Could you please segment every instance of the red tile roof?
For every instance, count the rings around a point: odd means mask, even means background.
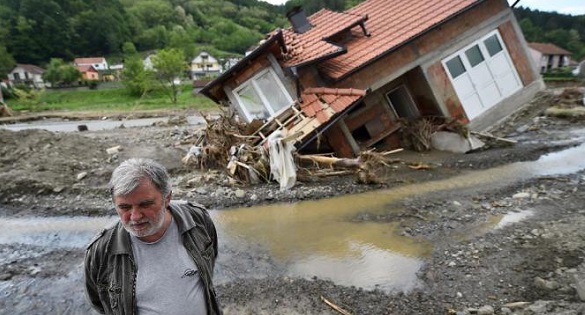
[[[78,65],[93,64],[98,64],[104,62],[105,62],[105,58],[101,57],[88,57],[86,58],[75,58],[74,60],[74,64]]]
[[[308,88],[303,91],[301,95],[302,101],[300,104],[301,109],[307,117],[315,117],[322,124],[330,120],[334,115],[343,111],[367,94],[366,91],[358,89],[345,89],[323,88]]]
[[[83,65],[79,66],[76,66],[76,67],[79,71],[83,73],[88,72],[99,72],[91,65]]]
[[[329,37],[350,26],[356,26],[358,21],[368,16],[365,25],[372,36],[368,37],[358,28],[352,29],[354,38],[346,44],[347,52],[331,59],[325,61],[319,65],[321,72],[333,78],[339,78],[363,66],[390,51],[408,42],[417,36],[469,8],[485,0],[438,0],[434,1],[420,0],[368,0],[343,13],[337,13],[326,10],[322,10],[307,18],[314,27],[304,34],[295,34],[291,29],[287,29],[286,45],[289,50],[289,59],[285,62],[285,66],[297,65],[331,54],[336,46],[328,43],[323,39]]]
[[[308,18],[309,22],[312,26],[310,30],[304,33],[300,34],[295,33],[291,28],[283,30],[284,37],[287,48],[287,52],[285,66],[292,66],[307,63],[332,54],[344,52],[344,48],[340,45],[336,45],[327,41],[328,38],[367,19],[365,16],[345,13],[340,13],[324,9],[319,10]]]
[[[528,43],[529,47],[537,51],[547,55],[572,55],[572,53],[557,46],[553,44],[549,43]]]

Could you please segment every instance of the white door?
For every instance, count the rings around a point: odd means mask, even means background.
[[[519,78],[497,30],[452,55],[443,61],[444,66],[467,115],[470,120],[478,116],[496,104],[522,87]]]

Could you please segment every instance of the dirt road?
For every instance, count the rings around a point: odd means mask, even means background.
[[[300,183],[289,191],[280,192],[276,183],[235,188],[221,172],[200,172],[183,166],[180,161],[187,148],[179,144],[193,133],[192,125],[159,126],[78,133],[54,133],[36,130],[15,132],[0,129],[0,217],[5,221],[35,217],[102,216],[113,214],[105,187],[111,171],[121,160],[137,156],[154,158],[166,165],[173,176],[175,197],[197,201],[216,211],[251,205],[308,200],[399,187],[409,184],[435,182],[451,178],[474,178],[475,174],[500,177],[477,185],[447,187],[437,192],[425,192],[398,201],[404,212],[370,215],[363,213],[351,220],[399,223],[400,233],[415,240],[433,243],[432,254],[418,274],[423,286],[409,292],[389,292],[342,286],[325,279],[305,279],[286,276],[268,254],[251,244],[243,249],[225,243],[220,249],[219,269],[236,274],[218,285],[217,292],[226,314],[338,314],[321,297],[354,314],[585,314],[585,208],[585,174],[578,161],[574,169],[560,156],[554,164],[568,167],[562,173],[517,177],[502,166],[521,161],[533,161],[548,153],[555,152],[576,156],[585,155],[585,123],[539,116],[555,97],[542,96],[528,109],[497,128],[498,134],[519,141],[515,146],[498,146],[465,155],[405,152],[397,157],[405,161],[379,170],[383,183],[369,186],[356,184],[353,177],[343,177]],[[0,314],[87,314],[89,310],[83,299],[81,268],[83,250],[81,246],[50,246],[64,240],[53,240],[48,244],[40,242],[19,243],[0,242]],[[516,223],[490,225],[490,220],[503,218],[522,219]],[[431,169],[415,170],[408,167],[408,161],[429,164]],[[123,150],[109,155],[107,149],[119,145]],[[9,233],[0,226],[0,240]],[[255,277],[245,277],[251,271]]]

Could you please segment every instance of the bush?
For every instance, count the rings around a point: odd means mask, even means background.
[[[17,98],[12,87],[8,86],[8,87],[3,86],[5,85],[0,85],[0,87],[4,100],[11,99],[15,99]]]
[[[557,68],[543,74],[543,78],[574,78],[574,76],[571,69],[567,67],[562,67],[564,68]]]
[[[98,83],[99,82],[91,80],[93,81],[88,81],[87,84],[89,88],[90,89],[94,90],[97,89],[98,85]]]

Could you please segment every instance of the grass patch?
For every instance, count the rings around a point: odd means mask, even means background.
[[[142,97],[137,97],[129,95],[124,88],[103,89],[89,90],[46,90],[33,99],[23,100],[11,100],[9,106],[16,111],[31,111],[35,112],[42,111],[123,111],[142,110],[165,109],[187,109],[208,110],[217,108],[216,104],[206,97],[192,94],[192,88],[191,84],[185,84],[181,86],[176,105],[172,103],[169,96],[161,89],[155,90]]]

